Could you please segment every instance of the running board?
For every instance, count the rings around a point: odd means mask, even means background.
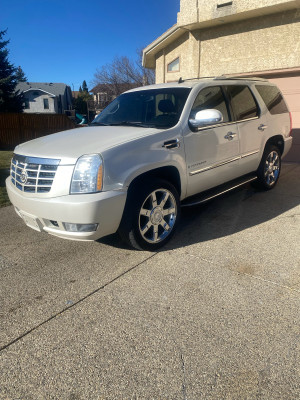
[[[206,202],[214,198],[224,194],[239,187],[257,179],[257,177],[254,173],[250,175],[247,175],[235,180],[226,183],[209,190],[203,192],[197,195],[195,195],[186,199],[181,203],[181,207],[186,207],[198,205]]]

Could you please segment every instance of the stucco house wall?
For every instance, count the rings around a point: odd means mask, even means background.
[[[223,23],[219,19],[226,17],[230,17],[230,21],[254,17],[281,12],[290,9],[295,9],[299,7],[299,0],[231,0],[210,0],[209,2],[206,0],[180,0],[180,10],[177,21],[178,26],[187,26],[191,24],[200,23],[208,25]]]
[[[296,9],[283,13],[251,19],[204,30],[198,30],[194,31],[194,35],[200,43],[200,76],[213,75],[231,74],[247,72],[292,68],[300,65],[300,24],[297,20],[299,15]]]
[[[288,10],[283,12],[215,26],[190,30],[184,30],[180,36],[155,54],[156,83],[172,81],[182,78],[190,78],[228,74],[246,73],[258,71],[295,68],[300,66],[300,10]],[[179,57],[180,61],[180,70],[176,72],[168,72],[167,67],[169,63]]]

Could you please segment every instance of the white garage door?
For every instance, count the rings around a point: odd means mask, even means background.
[[[279,88],[283,94],[285,99],[292,114],[292,121],[293,129],[300,129],[300,75],[295,77],[283,77],[272,79],[269,78],[270,81],[275,83]]]

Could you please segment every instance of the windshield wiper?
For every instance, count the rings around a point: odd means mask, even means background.
[[[98,122],[93,122],[89,124],[90,126],[94,125],[95,126],[109,126],[109,124],[102,123]]]
[[[112,123],[109,125],[114,126],[129,126],[144,127],[148,127],[148,125],[144,124],[141,122],[122,121],[117,123]]]
[[[92,126],[128,126],[137,127],[152,128],[156,128],[158,127],[154,124],[148,124],[140,122],[122,121],[120,122],[104,124],[106,123],[94,122],[93,122],[89,125]]]

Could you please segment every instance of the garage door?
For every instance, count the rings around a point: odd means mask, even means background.
[[[269,78],[269,80],[277,85],[283,94],[285,99],[292,114],[293,129],[300,129],[300,75],[295,77],[283,77],[272,79]]]
[[[292,129],[293,142],[292,147],[290,151],[287,155],[285,159],[286,161],[295,162],[300,162],[300,67],[290,70],[264,71],[251,73],[241,76],[256,76],[268,79],[271,82],[275,83],[279,88],[283,94],[286,101],[291,112],[292,116]]]
[[[275,83],[279,88],[283,94],[285,98],[289,108],[292,114],[292,123],[293,131],[292,129],[293,143],[292,147],[285,159],[285,161],[294,162],[300,162],[300,74],[297,76],[285,76],[273,78],[272,77],[268,77],[270,81]]]

